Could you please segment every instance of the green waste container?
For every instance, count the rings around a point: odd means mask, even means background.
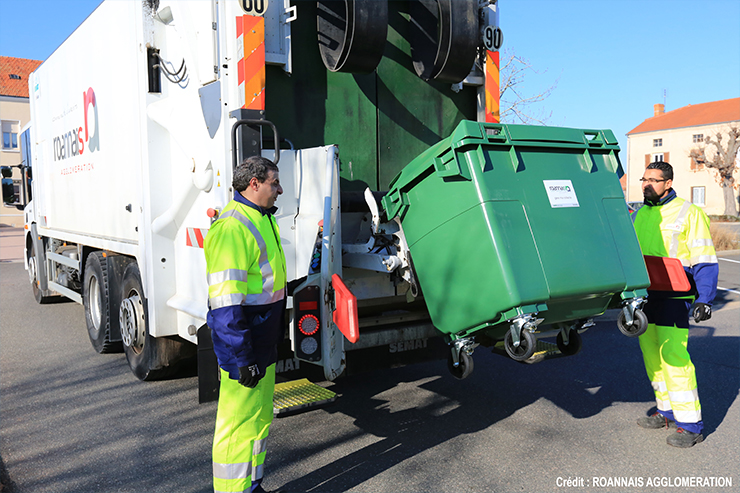
[[[536,314],[539,323],[552,324],[594,317],[623,301],[645,297],[649,279],[618,178],[617,142],[612,131],[482,123],[463,120],[450,137],[438,143],[407,165],[395,178],[382,202],[389,219],[398,215],[408,244],[415,273],[435,327],[455,340],[484,329],[502,339],[512,320],[523,314]]]

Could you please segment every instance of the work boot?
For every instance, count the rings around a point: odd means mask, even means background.
[[[667,444],[679,448],[689,448],[698,443],[702,442],[704,438],[701,433],[695,433],[687,431],[679,427],[674,434],[671,434],[667,439]]]
[[[642,417],[637,420],[637,424],[641,427],[647,429],[656,429],[669,428],[675,426],[675,422],[669,419],[658,412],[657,412],[652,415],[648,417]]]

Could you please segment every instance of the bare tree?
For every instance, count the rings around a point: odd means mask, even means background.
[[[738,216],[738,211],[734,191],[738,188],[733,175],[738,168],[737,155],[740,148],[740,126],[730,126],[727,132],[728,141],[726,145],[722,146],[724,138],[722,131],[717,131],[713,140],[709,135],[705,138],[703,146],[690,152],[690,156],[696,162],[716,171],[715,179],[722,189],[725,205],[724,215]]]
[[[527,75],[541,73],[532,67],[528,60],[515,54],[509,50],[505,50],[501,53],[500,66],[500,113],[502,122],[511,123],[538,124],[545,124],[553,113],[544,114],[542,110],[537,114],[532,114],[532,105],[540,102],[550,96],[557,86],[559,78],[548,88],[533,95],[528,95],[523,92],[521,86]]]

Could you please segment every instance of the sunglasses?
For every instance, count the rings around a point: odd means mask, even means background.
[[[647,182],[651,184],[655,184],[660,182],[664,182],[668,180],[664,179],[662,179],[660,180],[652,178],[640,178],[639,181],[642,182]]]

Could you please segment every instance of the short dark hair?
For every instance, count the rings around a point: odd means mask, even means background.
[[[251,156],[243,161],[234,171],[232,185],[237,192],[241,192],[247,189],[252,178],[256,177],[261,184],[267,179],[269,171],[279,172],[279,170],[276,164],[269,160],[260,156]]]
[[[665,180],[673,180],[673,170],[672,166],[668,163],[663,161],[656,161],[649,164],[646,169],[657,169],[661,170],[662,174],[662,178]]]

